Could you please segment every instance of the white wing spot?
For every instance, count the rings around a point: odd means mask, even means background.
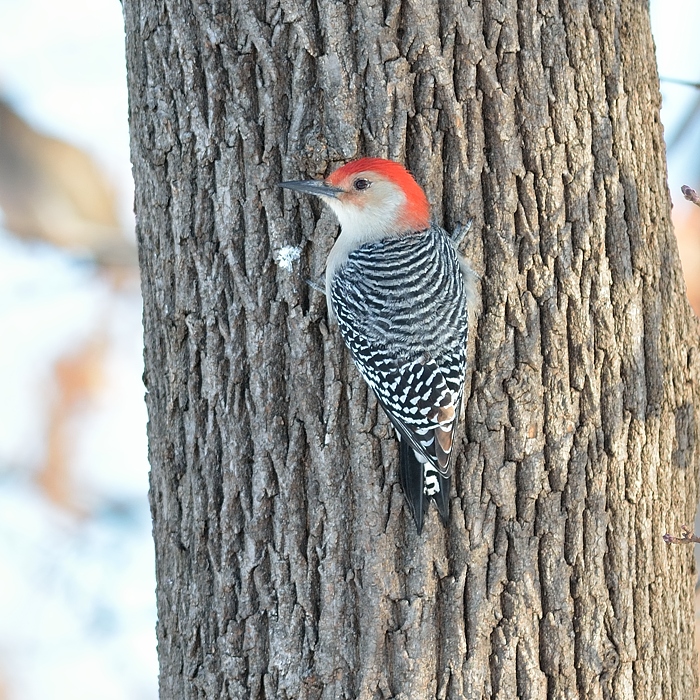
[[[424,492],[426,496],[433,496],[440,491],[438,480],[436,474],[429,474],[425,476],[424,485]]]

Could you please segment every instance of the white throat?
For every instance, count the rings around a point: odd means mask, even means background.
[[[397,236],[405,233],[398,224],[400,213],[407,201],[402,190],[391,183],[382,181],[372,183],[372,191],[360,207],[353,203],[330,197],[322,197],[323,201],[333,210],[341,226],[341,231],[328,257],[326,269],[326,294],[331,318],[334,318],[330,297],[330,284],[336,272],[346,261],[349,254],[366,243],[375,240],[379,240],[393,235]]]

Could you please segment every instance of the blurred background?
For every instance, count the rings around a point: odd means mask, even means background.
[[[0,700],[155,700],[157,693],[153,546],[147,497],[148,469],[141,344],[141,306],[133,233],[132,194],[128,144],[127,103],[121,4],[115,0],[0,0]],[[682,199],[682,183],[700,189],[700,56],[696,47],[700,8],[698,0],[652,0],[651,5],[664,103],[663,113],[669,160],[669,186],[674,202],[674,219],[691,301],[700,314],[700,209]]]
[[[0,700],[68,699],[153,700],[157,697],[154,560],[147,495],[148,471],[142,359],[141,303],[134,240],[122,13],[119,0],[0,0]]]

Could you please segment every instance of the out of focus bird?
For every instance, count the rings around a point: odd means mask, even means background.
[[[0,205],[4,227],[20,238],[44,241],[82,256],[92,258],[102,266],[135,267],[137,263],[136,248],[124,235],[116,213],[115,194],[101,171],[90,156],[75,146],[36,131],[5,102],[0,99]]]

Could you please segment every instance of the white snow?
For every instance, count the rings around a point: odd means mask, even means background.
[[[275,258],[280,268],[286,271],[291,271],[294,262],[300,258],[301,252],[301,247],[286,245],[279,249],[276,254]]]
[[[154,700],[157,696],[156,620],[154,560],[147,492],[148,472],[142,358],[141,301],[136,281],[117,288],[101,277],[93,266],[45,245],[18,241],[0,229],[0,695],[9,700]],[[133,229],[131,173],[129,159],[123,25],[119,0],[0,0],[0,93],[36,128],[85,148],[108,172],[120,197],[120,210],[126,231]],[[103,348],[97,389],[84,396],[68,418],[70,471],[77,511],[71,512],[52,504],[35,480],[46,454],[46,433],[51,407],[57,399],[55,363],[94,341]]]
[[[89,263],[80,262],[46,245],[21,243],[0,230],[0,558],[0,680],[12,698],[27,700],[53,698],[126,700],[156,698],[157,663],[155,645],[155,584],[150,516],[147,500],[146,414],[143,400],[141,338],[141,303],[138,288],[127,286],[116,293]],[[105,347],[98,392],[87,397],[71,421],[71,474],[78,513],[71,513],[51,504],[36,484],[36,474],[45,457],[45,435],[55,378],[50,369],[60,359],[98,334]]]

